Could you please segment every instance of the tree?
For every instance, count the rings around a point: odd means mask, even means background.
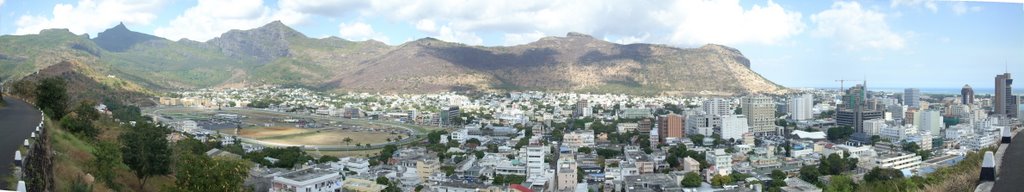
[[[826,157],[822,157],[820,161],[819,168],[819,172],[823,175],[835,175],[840,174],[845,171],[854,170],[858,161],[856,158],[852,158],[842,157],[837,154],[833,153]]]
[[[94,138],[100,132],[96,129],[91,121],[84,118],[80,117],[76,114],[71,115],[66,115],[60,119],[60,125],[65,129],[74,134],[90,139]]]
[[[871,169],[868,173],[864,175],[864,180],[868,182],[885,181],[896,179],[902,179],[903,175],[901,171],[894,169],[884,168],[880,168],[876,167]]]
[[[387,185],[391,183],[390,182],[388,178],[383,176],[380,176],[375,180],[377,184],[383,185]]]
[[[481,141],[476,138],[471,138],[466,141],[466,144],[468,144],[472,143],[477,145],[477,146],[481,145]]]
[[[60,78],[52,77],[41,80],[36,89],[36,104],[47,114],[56,119],[62,119],[65,114],[66,114],[68,102],[68,96],[66,90],[66,82]]]
[[[442,136],[446,134],[446,132],[442,131],[433,131],[429,133],[427,139],[428,137],[428,142],[432,144],[440,144],[440,140]]]
[[[705,136],[700,134],[693,134],[689,136],[690,140],[696,145],[699,146],[703,146],[703,140]]]
[[[98,110],[93,107],[97,105],[96,102],[89,100],[84,100],[86,101],[81,101],[76,107],[74,111],[75,114],[79,117],[88,120],[96,120],[98,119],[100,114],[99,114]]]
[[[854,186],[856,185],[853,181],[851,177],[844,175],[836,175],[831,178],[829,183],[822,191],[831,192],[850,192],[855,191],[856,187]]]
[[[721,186],[732,183],[732,177],[728,176],[725,176],[716,174],[716,175],[713,176],[711,182],[712,182],[712,186],[720,187]]]
[[[588,147],[581,147],[577,149],[578,152],[584,154],[590,154],[592,151],[592,149]]]
[[[788,177],[787,176],[786,174],[780,170],[776,169],[771,172],[770,177],[772,178],[772,182],[771,183],[772,187],[781,187],[786,186],[786,184],[784,180]]]
[[[732,179],[732,181],[742,181],[750,177],[752,177],[751,175],[737,172],[733,172],[730,176]]]
[[[204,155],[191,154],[192,153],[179,153],[175,167],[175,191],[244,191],[243,183],[248,176],[249,167],[249,163],[239,160],[220,158],[211,158]]]
[[[95,158],[90,163],[90,167],[93,169],[93,173],[97,179],[104,182],[111,189],[119,190],[121,186],[116,181],[117,174],[114,170],[121,165],[121,154],[116,143],[106,142],[101,141],[95,145],[95,149],[92,153]]]
[[[800,176],[799,174],[799,178],[810,183],[815,184],[819,183],[819,179],[818,179],[821,175],[821,174],[816,167],[810,166],[804,166],[799,170]]]
[[[347,143],[345,144],[350,144],[353,140],[351,138],[347,137],[346,136],[343,140],[343,142]]]
[[[170,174],[171,154],[165,135],[169,132],[167,128],[146,122],[139,122],[136,127],[123,132],[120,138],[122,145],[123,162],[128,166],[140,181],[140,190],[144,190],[145,183],[151,176],[164,175]]]
[[[700,175],[695,172],[687,172],[684,176],[684,177],[680,184],[681,185],[688,188],[700,187],[701,183],[701,179]]]
[[[605,158],[605,159],[612,158],[614,157],[622,154],[622,152],[617,150],[610,149],[598,148],[596,151],[598,155]]]
[[[480,150],[476,151],[475,150],[474,154],[477,159],[482,159],[485,155],[486,154],[482,151],[478,151]]]
[[[849,138],[855,131],[854,129],[848,126],[839,126],[841,127],[837,127],[831,128],[826,131],[827,137],[829,140],[834,141],[844,140]]]

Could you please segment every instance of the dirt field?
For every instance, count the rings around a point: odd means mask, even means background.
[[[310,129],[306,129],[290,127],[264,127],[260,128],[242,128],[239,134],[241,137],[256,138],[275,137],[278,136],[291,135],[303,133],[316,130]]]
[[[264,141],[287,144],[306,145],[349,145],[375,143],[380,143],[387,142],[387,138],[394,138],[398,136],[398,134],[393,135],[388,133],[372,132],[357,132],[333,130],[324,130],[318,133],[301,134],[293,136],[269,139]],[[352,143],[345,143],[343,138],[352,138]]]
[[[375,150],[351,151],[321,151],[320,153],[324,155],[339,157],[363,157],[374,156],[378,154],[381,150],[377,149]],[[314,154],[317,152],[311,151],[306,151],[309,153]]]

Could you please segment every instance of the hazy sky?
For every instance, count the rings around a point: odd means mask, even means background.
[[[437,1],[262,0],[0,0],[0,34],[33,34],[45,28],[67,28],[76,33],[88,33],[94,37],[99,32],[123,21],[130,29],[174,40],[185,38],[202,41],[209,40],[230,29],[250,29],[278,19],[311,37],[337,36],[352,40],[373,39],[394,45],[425,37],[431,37],[474,45],[516,45],[533,41],[545,36],[563,36],[568,32],[583,32],[612,42],[666,44],[679,47],[696,47],[709,43],[721,44],[738,48],[751,60],[753,69],[769,79],[789,87],[836,87],[836,79],[868,79],[870,85],[877,87],[959,88],[965,83],[977,88],[992,88],[994,76],[1008,65],[1010,72],[1018,76],[1024,75],[1024,6],[1017,0],[1006,3],[914,0],[884,1],[692,1],[638,1],[634,0],[608,1],[445,0]]]

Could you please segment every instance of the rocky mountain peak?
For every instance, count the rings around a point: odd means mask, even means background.
[[[122,22],[117,25],[98,34],[93,40],[97,45],[106,50],[116,52],[122,52],[127,50],[137,44],[153,40],[165,40],[162,38],[147,34],[131,31]]]
[[[222,35],[207,42],[212,45],[219,48],[228,55],[234,57],[255,57],[258,61],[266,62],[281,57],[286,57],[290,55],[289,40],[297,38],[308,38],[303,34],[291,28],[279,21],[275,21],[257,28],[246,30],[232,30]]]

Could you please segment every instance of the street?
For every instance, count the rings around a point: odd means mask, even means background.
[[[13,164],[15,150],[22,146],[25,139],[29,137],[36,127],[40,122],[40,111],[36,108],[21,100],[8,97],[3,98],[7,102],[7,106],[0,108],[0,138],[0,175],[7,176],[11,174],[12,167],[8,167]],[[5,185],[1,181],[0,185]]]

